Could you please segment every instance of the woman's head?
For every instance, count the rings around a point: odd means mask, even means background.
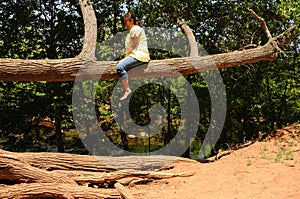
[[[128,26],[137,25],[141,26],[142,24],[141,20],[138,19],[133,13],[129,12],[127,13],[122,17],[122,21],[124,25],[128,28]]]

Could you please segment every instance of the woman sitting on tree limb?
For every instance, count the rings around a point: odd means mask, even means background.
[[[125,27],[130,31],[126,38],[125,42],[125,46],[126,50],[125,56],[117,65],[117,72],[122,82],[123,88],[123,94],[120,100],[125,100],[131,92],[131,90],[129,86],[127,70],[133,67],[146,63],[150,61],[150,57],[149,55],[146,35],[144,31],[140,26],[142,22],[130,12],[129,12],[123,16],[122,20]]]

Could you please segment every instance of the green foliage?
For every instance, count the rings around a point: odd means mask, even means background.
[[[294,0],[281,0],[280,3],[279,8],[277,12],[280,16],[284,17],[284,19],[288,20],[293,23],[298,23],[299,25],[300,15],[300,6],[298,1]]]
[[[285,160],[293,160],[294,158],[294,154],[293,150],[289,149],[280,149],[277,153],[276,158],[275,156],[274,160],[276,163],[281,162],[283,162]]]
[[[30,59],[57,58],[72,57],[79,53],[81,49],[81,39],[83,35],[83,23],[78,11],[77,1],[71,1],[67,2],[58,0],[54,1],[30,1],[23,0],[19,1],[2,1],[0,5],[0,18],[1,24],[0,35],[0,57]],[[72,83],[54,83],[38,82],[34,83],[16,82],[1,82],[0,90],[1,102],[1,121],[3,124],[0,129],[3,145],[10,150],[19,151],[29,150],[34,151],[48,150],[51,145],[55,145],[57,136],[53,135],[54,130],[58,131],[70,128],[73,128],[71,113],[71,95]],[[45,119],[50,125],[47,126],[41,125]]]
[[[83,23],[78,11],[77,1],[73,1],[67,2],[59,0],[43,1],[35,1],[21,0],[19,1],[2,1],[0,5],[0,12],[2,13],[0,17],[1,25],[0,35],[1,41],[0,56],[2,57],[30,59],[31,58],[51,58],[74,57],[81,49],[82,44],[80,40],[83,36]]]
[[[247,161],[247,166],[251,166],[252,164],[252,162],[249,158]]]

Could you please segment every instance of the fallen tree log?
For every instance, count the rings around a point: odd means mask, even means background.
[[[22,184],[17,184],[9,186],[2,187],[0,191],[0,198],[9,198],[13,199],[22,198],[48,198],[71,199],[83,199],[81,198],[90,199],[120,199],[121,197],[119,193],[115,190],[111,189],[95,189],[90,187],[80,186],[71,186],[68,184],[44,183],[24,183]]]
[[[166,163],[171,163],[177,161],[183,161],[181,158],[172,156],[139,156],[135,157],[129,156],[120,157],[102,156],[79,155],[64,153],[50,153],[46,152],[34,153],[14,153],[5,151],[0,149],[0,155],[4,157],[20,159],[29,163],[32,167],[38,168],[49,171],[62,170],[71,170],[75,171],[79,170],[93,172],[109,172],[118,170],[121,171],[126,171],[131,170],[135,171],[140,170],[138,171],[156,170],[164,167]],[[134,158],[134,162],[130,161]],[[186,159],[183,160],[187,161]]]
[[[130,156],[120,157],[104,157],[59,153],[21,153],[4,151],[0,149],[0,198],[40,198],[44,197],[59,198],[120,198],[120,193],[113,189],[115,183],[122,183],[122,179],[131,178],[144,179],[144,183],[154,180],[166,179],[176,177],[188,177],[194,175],[193,171],[186,173],[172,173],[170,169],[170,164],[180,162],[187,162],[197,164],[197,161],[182,158],[165,156],[142,156],[134,157]],[[164,171],[166,159],[168,164],[168,172]],[[110,161],[115,163],[107,165],[100,160],[105,162]],[[127,180],[124,180],[124,185],[128,185]]]
[[[116,190],[118,190],[118,192],[122,195],[124,199],[134,199],[134,197],[127,188],[122,185],[123,184],[117,183],[115,185]]]
[[[56,183],[65,183],[74,184],[76,183],[72,180],[61,178],[63,176],[57,175],[53,175],[48,172],[28,165],[26,161],[18,155],[13,155],[10,153],[3,153],[1,154],[0,165],[0,179],[3,180],[8,181],[11,183],[27,183],[25,182],[32,183],[34,182],[39,183],[51,182]]]

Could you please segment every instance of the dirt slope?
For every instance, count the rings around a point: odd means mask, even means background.
[[[149,199],[153,198],[176,199],[196,199],[200,198],[217,199],[259,199],[261,198],[266,199],[270,198],[275,199],[300,199],[300,124],[295,124],[280,130],[275,131],[262,141],[253,144],[247,147],[234,151],[230,154],[212,163],[187,162],[179,163],[174,163],[175,167],[167,172],[177,173],[195,171],[195,175],[191,177],[180,177],[164,180],[155,181],[145,185],[135,185],[129,188],[135,197],[141,199],[145,198]]]

